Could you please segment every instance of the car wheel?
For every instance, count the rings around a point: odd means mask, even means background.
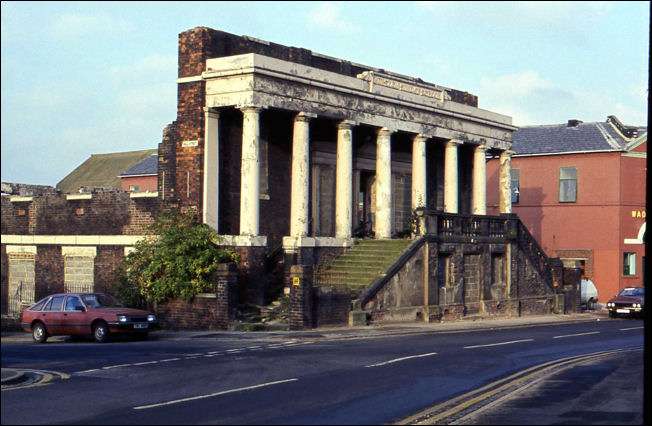
[[[47,339],[48,337],[46,328],[43,323],[37,322],[32,327],[32,334],[33,340],[37,343],[44,343]]]
[[[99,322],[94,326],[93,331],[93,336],[94,340],[98,343],[104,343],[108,340],[109,336],[109,332],[107,324],[103,322]]]
[[[593,299],[591,299],[587,301],[587,310],[594,310],[594,303]]]

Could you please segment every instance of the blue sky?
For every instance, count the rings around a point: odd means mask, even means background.
[[[1,2],[1,181],[53,186],[93,154],[157,148],[164,127],[176,118],[176,77],[178,33],[200,25],[240,35],[246,35],[392,71],[478,95],[480,108],[512,116],[515,125],[554,124],[576,118],[585,121],[603,121],[613,113],[626,124],[647,125],[650,2],[273,2]]]

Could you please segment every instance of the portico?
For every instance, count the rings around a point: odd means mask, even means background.
[[[348,246],[355,231],[362,221],[377,239],[386,239],[407,230],[405,219],[414,208],[428,206],[439,208],[448,213],[460,213],[460,197],[468,197],[469,214],[486,214],[486,151],[502,152],[505,174],[509,176],[508,150],[512,131],[511,118],[452,101],[448,89],[405,76],[369,69],[353,77],[253,53],[208,59],[200,77],[206,86],[205,100],[203,214],[204,222],[226,235],[229,244],[248,245],[266,245],[268,235],[261,233],[261,223],[269,219],[261,216],[260,203],[282,201],[267,199],[261,191],[261,179],[267,179],[270,188],[275,184],[270,173],[281,165],[262,158],[261,144],[267,144],[267,156],[273,149],[272,144],[287,145],[288,169],[281,172],[289,182],[287,229],[282,236],[285,249],[321,246]],[[239,229],[220,229],[220,214],[233,215],[220,206],[222,184],[220,180],[220,135],[230,138],[226,146],[240,145]],[[443,154],[443,182],[437,182],[436,166],[427,156],[427,145],[436,145]],[[261,141],[261,125],[271,132],[288,134],[287,141]],[[471,163],[463,167],[473,172],[460,179],[462,157],[457,152],[463,147],[471,152]],[[224,110],[231,110],[230,117],[240,117],[241,123],[223,123]],[[443,186],[443,207],[431,200]],[[502,186],[493,190],[507,193],[500,198],[509,201],[509,188]],[[261,176],[261,164],[267,164],[266,176]],[[220,131],[221,126],[231,126],[232,130]],[[460,186],[461,180],[467,184],[463,192]],[[397,215],[402,215],[403,223],[397,223]],[[509,206],[505,201],[504,212],[509,213]],[[365,183],[369,191],[360,190]]]

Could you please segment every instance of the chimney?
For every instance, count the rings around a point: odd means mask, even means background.
[[[571,128],[575,128],[579,126],[579,124],[580,124],[584,122],[582,120],[574,119],[570,119],[572,120],[568,120],[568,122],[567,127]]]

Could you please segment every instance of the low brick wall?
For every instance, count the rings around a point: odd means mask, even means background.
[[[349,314],[351,310],[351,298],[350,291],[347,287],[341,286],[321,286],[313,288],[314,325],[316,327],[331,325],[347,325],[349,320]]]
[[[220,311],[218,308],[218,300],[216,294],[200,294],[188,303],[179,298],[170,300],[163,303],[159,303],[156,312],[160,328],[167,330],[215,330],[224,328],[221,324]]]

